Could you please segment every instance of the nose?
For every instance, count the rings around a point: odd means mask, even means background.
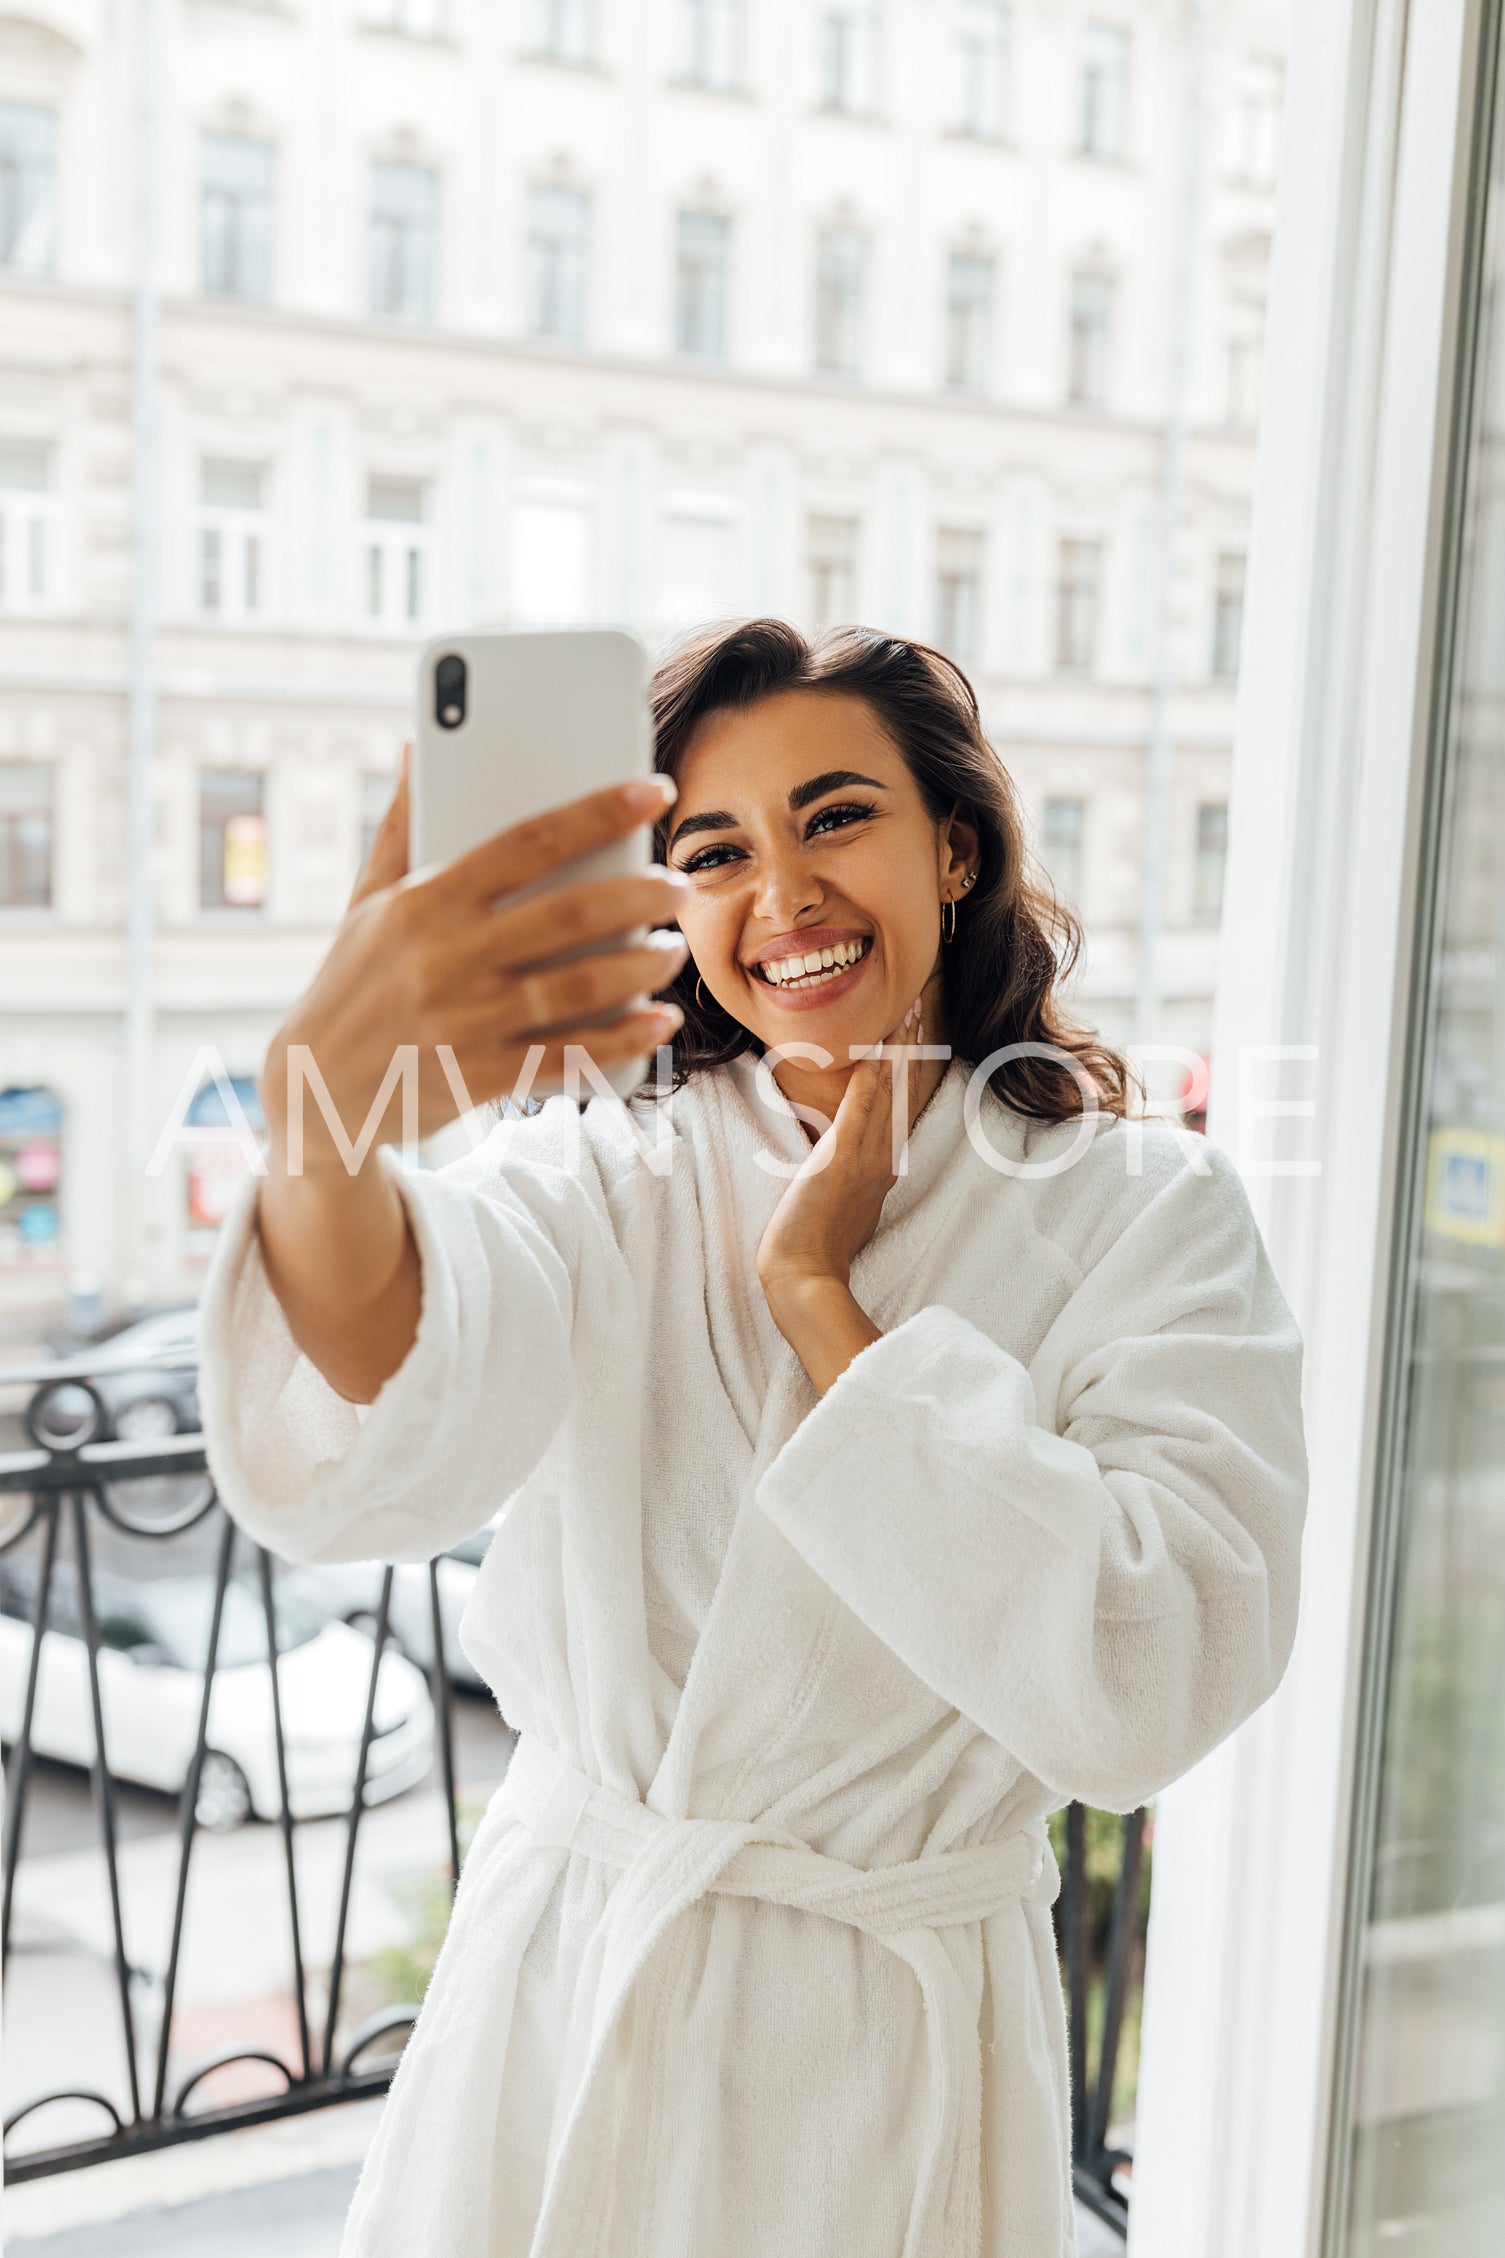
[[[824,901],[824,889],[818,877],[795,845],[777,848],[765,854],[754,898],[754,914],[780,931],[793,928],[799,922],[801,914]]]

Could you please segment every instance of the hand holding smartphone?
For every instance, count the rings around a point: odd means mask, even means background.
[[[622,630],[463,633],[431,641],[420,657],[417,724],[410,790],[410,869],[448,862],[510,828],[606,786],[652,775],[653,730],[648,700],[648,657],[640,641]],[[648,827],[643,824],[627,835],[569,860],[498,898],[505,910],[592,881],[641,875],[651,869]],[[547,917],[540,921],[538,969],[554,968],[604,953],[643,947],[649,930],[644,924],[572,944],[563,931],[551,936]],[[647,1055],[602,1069],[612,1088],[624,1099],[646,1079]],[[649,1002],[640,990],[609,1015],[618,1019]],[[607,1015],[596,1009],[587,1018],[599,1026]]]

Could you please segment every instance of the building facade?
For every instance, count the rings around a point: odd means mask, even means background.
[[[29,0],[0,12],[0,1308],[13,1332],[51,1320],[89,1273],[113,1302],[193,1293],[235,1157],[209,1145],[145,1165],[211,1049],[248,1096],[270,1033],[317,965],[392,784],[422,638],[460,624],[624,621],[656,643],[700,619],[763,610],[813,625],[852,618],[941,642],[970,671],[1052,877],[1088,926],[1080,1009],[1118,1041],[1208,1049],[1286,23],[1274,1],[1060,0]]]

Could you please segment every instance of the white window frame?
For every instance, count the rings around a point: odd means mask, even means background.
[[[741,85],[744,30],[744,0],[677,0],[679,69],[683,81],[714,91],[733,91]]]
[[[1115,163],[1125,158],[1129,147],[1131,93],[1133,80],[1133,34],[1130,25],[1112,17],[1092,17],[1082,25],[1077,88],[1077,154]]]
[[[11,450],[39,456],[46,483],[38,486],[0,484],[0,617],[37,617],[60,609],[62,602],[62,516],[59,498],[53,486],[55,452],[45,443],[0,440],[0,456]]]
[[[1303,1336],[1303,1390],[1311,1491],[1297,1647],[1278,1692],[1251,1721],[1158,1798],[1134,2164],[1132,2247],[1165,2258],[1316,2258],[1343,2199],[1341,2098],[1333,2090],[1343,2043],[1344,1972],[1357,1941],[1347,1911],[1377,1474],[1387,1412],[1381,1312],[1395,1264],[1423,806],[1446,517],[1478,15],[1470,0],[1429,0],[1424,39],[1401,0],[1317,0],[1292,12],[1288,110],[1279,197],[1299,223],[1277,229],[1233,777],[1208,1134],[1240,1168],[1265,1250]],[[1273,1102],[1312,1109],[1291,1121],[1255,1116]],[[1321,1170],[1272,1177],[1269,1164]]]
[[[844,220],[821,227],[816,235],[813,359],[817,373],[852,378],[861,375],[866,353],[871,285],[872,245],[867,230]],[[845,308],[835,309],[829,293],[837,283],[846,291]],[[839,329],[843,342],[839,348],[832,340]]]
[[[955,131],[978,139],[1001,140],[1008,131],[1013,15],[1009,0],[953,0],[953,59],[954,73],[952,122]]]
[[[437,168],[424,163],[378,158],[371,162],[368,181],[367,246],[370,311],[376,319],[420,327],[432,325],[437,320],[442,252],[442,186]],[[430,183],[428,211],[405,216],[382,208],[382,177],[403,174]],[[388,293],[387,281],[392,273],[400,273],[401,288]],[[393,245],[399,225],[402,238],[394,260]],[[393,242],[383,242],[384,229]]]
[[[57,112],[53,105],[0,100],[0,120],[9,112],[19,121],[30,120],[33,129],[45,121],[43,132],[46,148],[40,165],[17,164],[0,141],[0,273],[40,276],[53,272],[59,176]]]
[[[545,181],[527,185],[525,260],[525,330],[533,338],[577,345],[584,344],[588,331],[592,206],[588,192],[571,184]],[[567,229],[542,225],[547,211],[564,212],[567,200],[579,224],[572,239]],[[555,318],[547,318],[551,306]]]
[[[947,255],[944,318],[943,382],[948,389],[982,395],[991,389],[997,316],[998,260],[991,250],[962,245],[953,247]],[[965,265],[987,271],[986,289],[976,292],[958,291],[958,270]]]
[[[537,53],[553,61],[582,66],[589,65],[595,59],[598,30],[597,0],[531,0],[535,29],[534,48]]]
[[[822,108],[852,116],[870,115],[876,108],[879,28],[876,0],[822,0],[816,19],[818,101]]]
[[[853,622],[858,616],[858,593],[862,528],[860,518],[852,511],[834,508],[810,510],[806,520],[805,543],[809,617],[816,628]]]
[[[985,529],[974,525],[942,524],[936,528],[933,582],[936,645],[964,667],[976,665],[981,650],[987,559]],[[965,569],[957,569],[964,556]]]
[[[681,207],[675,214],[674,345],[677,354],[696,360],[722,364],[731,356],[732,294],[735,253],[735,224],[727,213],[689,205]],[[688,253],[695,230],[702,226],[707,230],[706,243],[714,239],[719,250],[714,273],[707,266],[697,271]],[[705,293],[704,304],[697,300],[701,314],[709,302],[714,318],[703,335],[691,335],[692,325],[686,318],[694,292]],[[691,278],[698,271],[700,280]]]
[[[249,303],[265,303],[272,296],[275,260],[277,150],[264,136],[206,129],[199,138],[199,202],[200,286],[205,295]],[[264,194],[231,194],[210,179],[212,145],[235,145],[258,152],[266,161]],[[225,235],[234,237],[235,263],[245,276],[241,284],[210,276],[213,241],[210,207],[214,197],[223,197],[235,214]]]
[[[274,612],[274,520],[265,495],[271,475],[267,465],[245,465],[258,473],[262,483],[262,502],[257,508],[200,499],[196,513],[194,559],[194,607],[202,619],[217,626],[241,627],[265,625]],[[211,554],[215,560],[217,602],[210,604],[207,593]]]
[[[436,553],[432,520],[433,480],[404,473],[375,473],[368,482],[368,508],[360,526],[358,540],[358,588],[360,621],[365,633],[378,636],[418,637],[425,633],[436,612],[434,581]],[[420,490],[422,516],[412,519],[371,514],[369,507],[370,488],[390,477],[392,484],[412,485]],[[416,608],[410,598],[416,586]]]
[[[1285,65],[1282,56],[1251,50],[1240,65],[1234,112],[1234,145],[1232,178],[1240,185],[1266,191],[1274,189],[1278,175],[1281,135],[1285,102]]]
[[[1074,267],[1069,278],[1066,350],[1067,360],[1065,393],[1069,405],[1100,410],[1109,404],[1113,382],[1115,340],[1121,287],[1117,276],[1097,263]],[[1105,317],[1095,327],[1096,343],[1083,347],[1088,330],[1082,319],[1088,293],[1098,293]]]

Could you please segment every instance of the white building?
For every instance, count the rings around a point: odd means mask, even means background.
[[[143,1167],[202,1044],[244,1077],[319,958],[390,787],[422,634],[461,622],[622,619],[656,638],[696,617],[751,610],[868,621],[945,642],[974,674],[992,732],[1033,809],[1043,856],[1091,931],[1082,1007],[1112,1036],[1208,1048],[1285,25],[1276,0],[872,0],[31,0],[0,13],[0,1307],[22,1326],[53,1314],[81,1270],[130,1298],[191,1294],[213,1232],[192,1224],[184,1155],[152,1178]]]

